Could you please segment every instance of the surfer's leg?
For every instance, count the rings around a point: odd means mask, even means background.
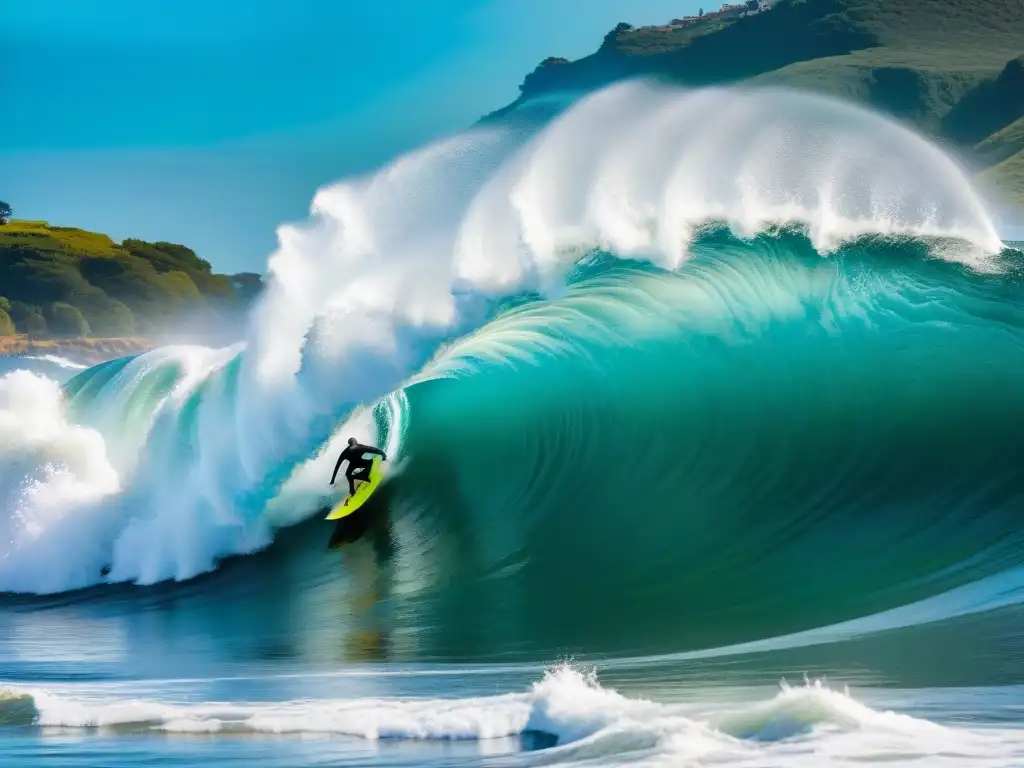
[[[365,467],[361,465],[352,466],[351,463],[346,473],[346,476],[349,481],[351,494],[355,495],[355,481],[358,480],[365,482],[366,478],[361,475],[365,474]]]

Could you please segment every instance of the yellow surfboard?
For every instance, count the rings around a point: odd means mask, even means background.
[[[359,482],[353,495],[348,496],[332,509],[325,519],[330,520],[339,519],[351,514],[360,508],[371,495],[383,479],[383,471],[381,467],[382,457],[374,457],[369,473],[368,482]]]

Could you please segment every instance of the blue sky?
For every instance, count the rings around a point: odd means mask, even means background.
[[[276,242],[274,228],[280,222],[302,218],[318,185],[374,167],[395,154],[462,127],[514,99],[523,76],[549,54],[577,58],[594,50],[615,22],[658,23],[696,10],[701,0],[153,0],[0,0],[0,67],[4,73],[4,105],[0,118],[0,198],[14,206],[16,216],[105,231],[117,240],[130,236],[187,243],[222,271],[262,270]]]

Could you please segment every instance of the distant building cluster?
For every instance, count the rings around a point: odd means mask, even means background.
[[[770,10],[771,6],[771,0],[747,0],[747,2],[739,4],[724,3],[719,10],[706,13],[701,8],[698,15],[674,19],[664,28],[671,29],[682,29],[700,23],[737,16],[742,17]]]
[[[719,10],[705,13],[704,8],[700,9],[698,15],[677,18],[664,25],[641,26],[640,30],[670,32],[725,19],[746,17],[770,10],[775,0],[747,0],[745,2],[737,4],[723,3]],[[606,37],[606,42],[613,41],[618,34],[635,30],[632,25],[625,23],[619,23]],[[550,64],[561,63],[561,60],[552,59],[544,61],[541,66],[546,66]]]

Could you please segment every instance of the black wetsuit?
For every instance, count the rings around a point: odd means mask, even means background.
[[[377,448],[356,443],[346,447],[339,457],[330,484],[334,483],[342,462],[346,459],[350,462],[345,474],[349,482],[351,494],[355,494],[355,475],[363,475],[357,479],[366,481],[372,464],[372,459],[365,458],[364,454],[368,453],[379,455],[386,460],[386,454]]]

